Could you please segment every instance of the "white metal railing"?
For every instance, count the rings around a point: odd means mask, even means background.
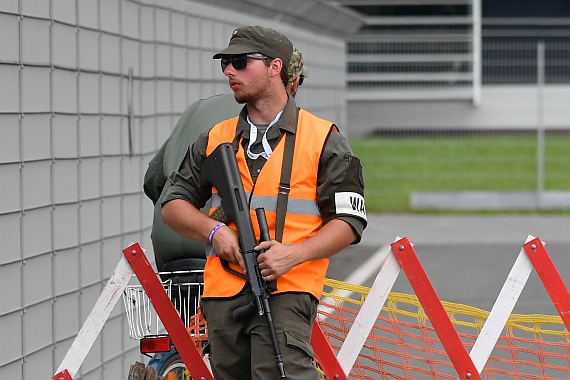
[[[358,35],[348,38],[348,65],[347,80],[350,100],[379,100],[388,97],[396,91],[397,99],[404,100],[408,97],[413,100],[430,99],[470,99],[478,106],[481,96],[481,23],[480,0],[449,1],[450,4],[467,6],[457,9],[462,14],[444,15],[368,16],[364,18],[366,25]],[[397,3],[398,6],[409,6],[412,13],[417,7],[417,2],[404,2]],[[422,88],[430,88],[429,92],[416,91]]]

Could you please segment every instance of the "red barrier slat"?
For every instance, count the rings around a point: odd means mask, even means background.
[[[311,340],[311,344],[314,350],[316,359],[324,373],[327,379],[332,379],[347,380],[347,377],[338,361],[336,356],[319,324],[315,321],[313,325]]]
[[[52,377],[52,380],[73,380],[72,376],[71,375],[68,371],[67,369],[64,370],[56,374]]]
[[[191,338],[157,276],[154,270],[151,266],[144,252],[137,242],[124,249],[123,253],[130,264],[138,279],[147,294],[163,324],[168,332],[186,366],[191,373],[193,379],[214,380],[212,375]]]
[[[555,306],[567,329],[570,331],[570,293],[541,240],[538,237],[524,244],[524,249]]]
[[[482,379],[477,370],[441,302],[408,239],[403,238],[391,244],[392,250],[397,258],[431,323],[434,329],[447,353],[460,379],[470,380],[477,379]]]

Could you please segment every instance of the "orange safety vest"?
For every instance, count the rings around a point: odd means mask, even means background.
[[[316,234],[322,226],[322,217],[316,201],[318,166],[323,146],[333,124],[300,109],[296,132],[295,151],[293,157],[288,204],[282,242],[284,244],[297,244]],[[254,186],[247,164],[244,150],[240,142],[236,156],[245,193],[248,198],[252,192],[250,212],[255,234],[259,239],[259,228],[255,211],[256,207],[264,207],[271,237],[275,239],[276,207],[284,149],[286,139],[282,138],[263,167]],[[323,290],[324,280],[328,265],[328,259],[319,259],[306,262],[294,267],[287,273],[277,279],[277,293],[288,292],[309,292],[319,299]],[[204,276],[204,288],[203,297],[232,297],[242,290],[245,283],[244,279],[227,271],[222,267],[220,259],[215,256],[208,256]],[[219,144],[233,141],[236,134],[238,117],[218,123],[210,130],[206,154],[210,155]],[[216,206],[217,189],[213,188],[212,211]],[[241,268],[235,264],[230,264],[231,268],[241,273]],[[236,229],[235,223],[229,223],[230,228]]]

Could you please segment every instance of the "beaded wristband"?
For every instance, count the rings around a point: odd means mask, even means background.
[[[221,222],[214,226],[214,227],[210,232],[208,238],[208,240],[211,244],[214,235],[221,227],[225,226],[225,224]]]

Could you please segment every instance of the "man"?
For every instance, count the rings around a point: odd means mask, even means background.
[[[296,48],[294,48],[289,67],[288,71],[289,77],[289,81],[286,87],[286,91],[294,97],[295,97],[299,87],[303,84],[304,79],[308,77],[308,72],[304,64],[303,58],[301,52]]]
[[[151,236],[157,269],[162,271],[166,263],[181,259],[205,257],[205,244],[188,239],[178,234],[163,223],[161,214],[162,210],[161,202],[169,186],[167,180],[168,176],[178,167],[189,147],[203,131],[210,128],[221,121],[238,115],[242,107],[235,99],[233,94],[229,93],[199,100],[188,107],[180,118],[171,135],[165,142],[150,162],[145,174],[143,187],[146,194],[154,203],[154,212]],[[292,55],[288,73],[290,78],[286,90],[294,97],[303,81],[308,75],[301,52],[295,48]],[[209,201],[202,211],[209,214]]]
[[[244,273],[245,269],[235,225],[221,223],[198,211],[217,190],[202,180],[201,164],[218,145],[225,142],[235,143],[237,161],[254,225],[258,223],[251,204],[265,207],[270,234],[273,240],[260,243],[255,250],[266,250],[257,257],[264,281],[276,281],[277,289],[269,299],[287,377],[291,380],[319,379],[313,364],[313,352],[310,342],[311,331],[323,285],[329,258],[349,245],[359,242],[366,222],[360,161],[353,154],[347,142],[334,125],[296,107],[293,97],[287,94],[289,60],[294,49],[288,37],[271,29],[258,26],[244,26],[234,31],[227,48],[213,56],[214,60],[221,58],[221,66],[237,101],[245,105],[238,117],[223,121],[201,135],[192,146],[179,169],[170,176],[171,185],[163,201],[163,219],[173,230],[190,239],[212,243],[213,251],[207,258],[202,310],[208,324],[211,363],[215,379],[258,380],[279,378],[267,322],[254,314],[238,321],[232,318],[233,310],[252,302],[251,288],[245,280],[223,269],[222,259],[233,269]],[[277,227],[280,216],[277,205],[283,165],[291,161],[290,187],[284,225]],[[294,155],[286,153],[292,140],[294,144]]]

